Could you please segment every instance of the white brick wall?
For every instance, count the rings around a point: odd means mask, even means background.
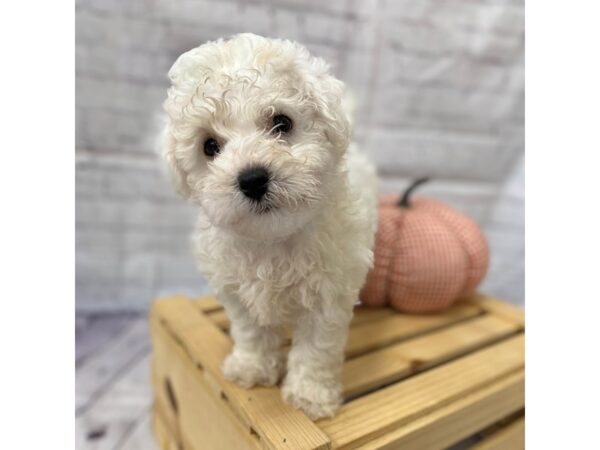
[[[83,309],[144,309],[155,295],[174,292],[201,293],[208,289],[193,266],[188,238],[194,211],[174,196],[159,172],[150,144],[156,131],[154,119],[166,92],[166,72],[178,54],[207,40],[244,31],[299,40],[331,62],[337,75],[351,85],[359,102],[356,137],[379,165],[385,191],[400,191],[411,178],[428,173],[436,179],[421,192],[444,199],[477,219],[487,231],[492,247],[492,265],[484,289],[521,304],[524,290],[523,201],[523,67],[524,15],[522,1],[502,0],[279,0],[78,0],[76,29],[77,259],[77,306]]]

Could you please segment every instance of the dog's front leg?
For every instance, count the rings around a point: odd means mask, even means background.
[[[306,313],[296,324],[293,341],[293,345],[288,357],[287,375],[282,388],[282,392],[284,399],[295,407],[301,409],[313,420],[320,418],[333,416],[342,401],[340,377],[348,331],[348,327],[352,316],[352,303],[347,307],[340,306],[338,312],[325,314],[317,311]]]
[[[245,388],[249,388],[255,385],[273,385],[278,382],[283,371],[284,365],[284,359],[281,347],[282,341],[280,329],[275,327],[259,326],[251,317],[247,310],[237,300],[230,297],[224,299],[221,295],[221,301],[225,308],[231,323],[230,332],[234,342],[234,346],[232,352],[224,361],[222,370],[226,378]]]

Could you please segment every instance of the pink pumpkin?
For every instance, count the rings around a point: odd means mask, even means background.
[[[441,202],[421,197],[410,202],[409,197],[414,188],[426,180],[422,178],[411,185],[402,197],[395,195],[384,196],[380,201],[379,214],[379,227],[376,235],[374,268],[370,271],[360,296],[362,303],[368,306],[381,306],[390,305],[397,310],[418,313],[439,311],[448,307],[459,298],[474,291],[487,272],[489,260],[489,251],[486,239],[481,230],[472,220]]]

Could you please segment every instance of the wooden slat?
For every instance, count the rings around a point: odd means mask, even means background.
[[[172,435],[169,429],[165,423],[158,410],[154,408],[152,416],[152,427],[154,434],[156,440],[160,449],[163,450],[180,450],[181,448],[178,443]]]
[[[354,311],[354,316],[351,323],[351,327],[387,317],[393,316],[399,314],[389,308],[375,308],[357,307]],[[207,303],[199,308],[219,327],[224,330],[228,330],[230,325],[229,320],[226,313],[214,299],[214,303],[210,301],[211,299],[207,297]],[[291,337],[291,333],[288,329],[286,333],[287,338]],[[215,302],[218,307],[213,307]]]
[[[215,297],[209,296],[201,297],[192,301],[192,303],[198,307],[201,311],[205,313],[223,309],[222,305],[218,301]]]
[[[468,300],[471,304],[478,305],[488,312],[492,313],[511,321],[523,327],[525,326],[525,314],[523,309],[511,304],[499,300],[492,297],[486,296],[480,294],[476,294],[471,297]]]
[[[452,307],[441,314],[433,315],[418,315],[394,314],[380,320],[368,322],[351,328],[346,349],[346,357],[352,357],[365,352],[388,345],[393,342],[446,326],[477,315],[482,311],[474,305],[463,304]]]
[[[368,322],[381,319],[398,314],[398,313],[390,308],[377,308],[359,307],[354,308],[354,315],[350,326],[356,326]]]
[[[162,425],[168,432],[170,439],[177,442],[180,442],[182,438],[178,422],[178,418],[172,410],[171,406],[161,394],[161,391],[164,391],[164,386],[157,382],[153,382],[154,394],[153,410],[160,415],[161,423]],[[160,441],[159,436],[156,436]]]
[[[518,331],[518,326],[500,318],[489,315],[480,317],[434,332],[375,351],[347,361],[344,365],[342,379],[345,395],[347,396],[378,387],[406,376],[495,341]]]
[[[495,432],[488,437],[473,446],[471,450],[520,450],[525,448],[525,421],[523,417],[521,417]]]
[[[122,332],[95,354],[93,358],[86,360],[76,371],[76,412],[81,415],[95,400],[127,367],[131,360],[142,354],[149,353],[150,343],[148,335],[148,324],[145,317],[140,317],[132,321]]]
[[[238,416],[257,433],[263,447],[275,449],[329,449],[331,444],[327,436],[303,414],[283,402],[280,392],[276,387],[266,388],[261,387],[250,390],[245,390],[225,380],[220,369],[222,362],[231,349],[231,340],[220,330],[190,302],[182,298],[174,298],[158,300],[152,306],[152,317],[160,323],[164,324],[172,335],[183,345],[193,362],[205,370],[204,376],[212,380],[211,384],[223,394]]]
[[[150,320],[151,335],[152,341],[152,380],[154,399],[154,408],[159,414],[164,425],[169,431],[171,438],[178,442],[182,442],[182,438],[177,413],[173,407],[166,383],[166,379],[169,375],[177,357],[177,352],[182,352],[182,348],[177,348],[173,349],[173,346],[167,346],[167,340],[172,340],[172,338],[162,326],[157,326],[156,320]]]
[[[524,404],[524,372],[520,371],[505,378],[500,381],[466,396],[452,403],[386,434],[359,447],[362,450],[390,450],[394,449],[413,450],[441,450],[461,441],[488,426],[521,409]],[[517,450],[524,447],[514,446],[484,447],[472,447],[472,449]]]
[[[202,445],[198,448],[193,445],[185,436],[182,436],[180,440],[174,437],[174,436],[166,421],[164,420],[163,411],[155,405],[152,416],[152,426],[153,434],[160,450],[202,450],[210,448]],[[242,449],[235,449],[238,450],[244,450]]]
[[[216,310],[207,314],[207,317],[218,327],[223,330],[228,330],[230,326],[229,320],[225,310]]]
[[[211,319],[217,326],[223,330],[228,330],[230,325],[229,320],[225,311],[223,307],[216,298],[211,296],[202,297],[192,301],[193,304],[198,307],[201,312],[205,313],[205,315]]]
[[[524,364],[524,337],[520,335],[497,344],[411,378],[358,399],[342,406],[334,418],[318,422],[319,427],[331,438],[334,448],[354,448],[370,440],[418,418],[488,385],[522,368]]]
[[[153,322],[152,330],[153,338],[153,347],[156,351],[153,356],[157,358],[153,380],[156,397],[155,407],[160,413],[173,438],[185,444],[185,449],[223,448],[241,450],[256,450],[260,448],[259,442],[235,415],[229,404],[223,400],[219,391],[208,385],[205,377],[206,371],[200,370],[190,358],[182,345],[176,342],[164,326]],[[170,393],[166,393],[166,379],[169,383]]]

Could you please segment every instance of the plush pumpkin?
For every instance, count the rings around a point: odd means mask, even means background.
[[[439,311],[448,307],[457,299],[473,291],[485,276],[489,261],[489,252],[487,242],[481,230],[472,220],[441,202],[427,198],[409,199],[415,187],[428,180],[420,179],[413,183],[400,199],[398,195],[387,195],[381,199],[379,207],[379,222],[375,245],[375,263],[360,294],[361,302],[368,306],[382,306],[389,305],[398,310],[418,313]]]

